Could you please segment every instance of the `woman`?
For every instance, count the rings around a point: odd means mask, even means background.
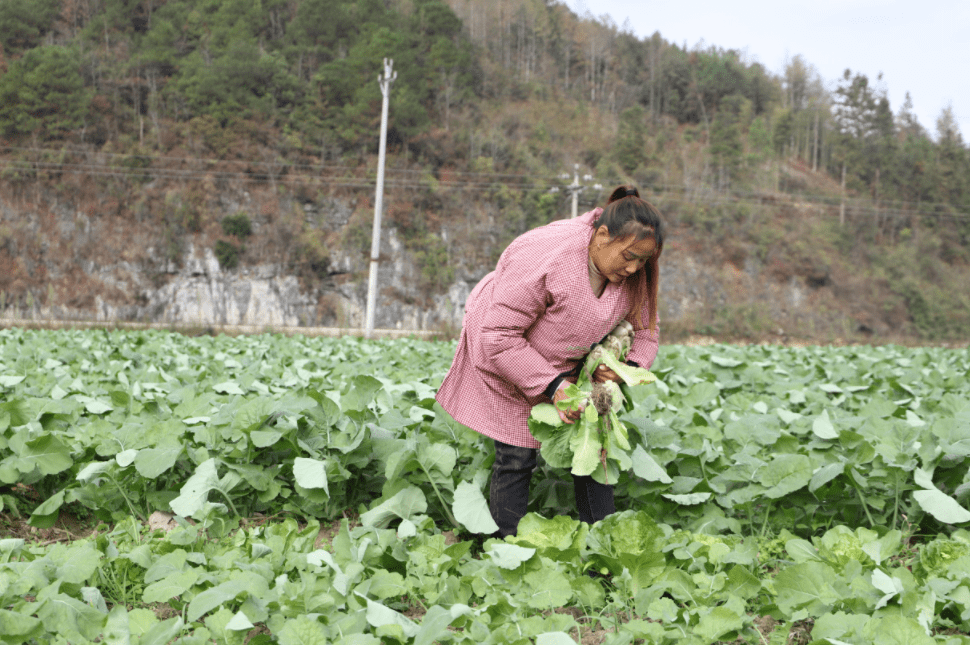
[[[494,440],[496,453],[490,488],[490,510],[502,537],[515,534],[519,520],[527,513],[530,482],[540,444],[529,432],[527,421],[534,404],[558,399],[587,352],[623,319],[629,320],[637,331],[627,361],[649,368],[658,351],[657,305],[658,261],[663,247],[664,227],[660,213],[632,187],[622,185],[613,191],[605,208],[597,208],[577,218],[555,222],[518,236],[500,256],[496,269],[481,280],[469,296],[454,361],[437,394],[437,400],[455,420]],[[615,511],[612,486],[600,484],[588,476],[573,476],[579,519],[591,524]],[[620,380],[616,374],[603,365],[592,376],[595,381]],[[578,418],[579,411],[560,414],[568,424]]]

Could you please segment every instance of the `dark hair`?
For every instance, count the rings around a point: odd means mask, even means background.
[[[609,233],[611,241],[632,236],[638,241],[652,237],[656,243],[655,251],[645,265],[643,269],[627,279],[633,303],[628,319],[636,329],[644,328],[641,314],[644,304],[649,304],[649,329],[655,332],[657,323],[657,296],[659,280],[659,268],[658,261],[663,248],[665,233],[665,227],[662,214],[656,207],[641,198],[637,189],[633,186],[621,185],[614,190],[600,216],[593,224],[594,231],[605,225]]]

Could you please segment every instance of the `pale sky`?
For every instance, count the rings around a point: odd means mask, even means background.
[[[782,74],[786,59],[800,54],[805,62],[815,68],[829,90],[834,89],[845,68],[866,74],[873,83],[881,71],[893,114],[898,113],[908,90],[913,100],[914,112],[923,126],[935,139],[937,118],[946,105],[951,104],[965,143],[970,141],[970,0],[813,0],[809,2],[787,2],[776,0],[689,0],[683,3],[666,0],[568,0],[569,7],[581,15],[610,16],[620,28],[628,17],[634,34],[643,39],[657,31],[669,42],[692,48],[703,39],[705,45],[742,51],[749,62],[759,62],[774,74]]]

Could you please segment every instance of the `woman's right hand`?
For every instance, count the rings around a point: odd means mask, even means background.
[[[558,403],[563,400],[568,398],[564,392],[565,388],[571,384],[569,380],[563,380],[553,395],[553,403],[561,419],[564,423],[571,424],[580,419],[584,409],[582,405],[577,410],[563,410],[559,408]]]

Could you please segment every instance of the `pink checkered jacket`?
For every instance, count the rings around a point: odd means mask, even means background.
[[[514,446],[537,448],[541,445],[528,431],[527,420],[534,404],[550,401],[543,392],[562,374],[575,368],[580,358],[630,313],[631,299],[624,285],[608,284],[599,299],[593,294],[588,275],[588,248],[593,233],[592,224],[603,211],[598,208],[574,219],[557,221],[518,236],[501,255],[495,270],[484,277],[469,294],[455,358],[435,398],[454,419],[486,436]],[[652,365],[658,350],[659,333],[639,329],[627,358],[646,368]],[[642,311],[642,320],[648,322],[648,311]]]

